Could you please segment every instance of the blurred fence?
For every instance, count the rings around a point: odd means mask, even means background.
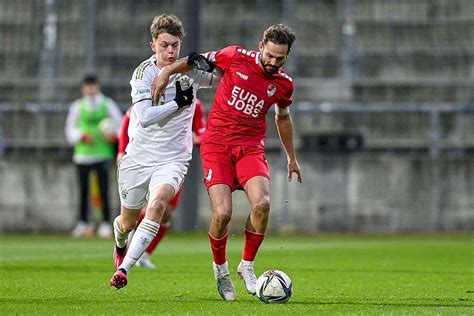
[[[472,149],[474,144],[474,133],[473,129],[474,109],[473,105],[423,103],[411,104],[387,102],[383,103],[323,103],[316,105],[309,102],[302,102],[297,105],[298,111],[298,128],[303,140],[303,147],[326,152],[369,150],[427,152],[434,158],[438,157],[442,152],[451,151],[461,152]]]
[[[370,151],[410,151],[414,153],[427,152],[434,158],[447,151],[461,154],[474,148],[474,105],[469,104],[401,103],[322,103],[300,102],[292,105],[297,148],[302,151],[314,151],[322,153],[354,152],[363,150]],[[70,151],[64,135],[64,128],[68,105],[59,103],[49,104],[27,103],[22,106],[0,102],[0,154],[14,155],[28,153],[40,158],[70,159]],[[273,116],[268,115],[267,150],[280,149],[279,138],[273,120]]]
[[[129,79],[134,68],[152,52],[147,46],[150,40],[149,29],[153,16],[163,13],[174,13],[182,19],[187,32],[182,49],[183,56],[190,50],[204,51],[237,44],[250,49],[255,49],[264,29],[270,24],[285,22],[297,32],[297,40],[286,66],[296,85],[295,100],[318,102],[332,101],[379,102],[389,101],[412,102],[470,102],[472,98],[474,59],[474,2],[470,0],[242,0],[175,0],[171,1],[129,0],[80,0],[70,1],[48,0],[0,0],[0,101],[13,103],[38,102],[68,102],[78,96],[78,87],[81,77],[87,72],[97,72],[101,79],[106,93],[121,103],[129,103]],[[213,96],[204,93],[203,97],[207,102]]]

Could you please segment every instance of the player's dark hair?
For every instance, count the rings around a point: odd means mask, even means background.
[[[276,44],[283,45],[288,45],[288,52],[289,52],[296,38],[295,33],[287,26],[283,24],[277,24],[269,27],[264,31],[262,40],[265,45],[269,41],[270,41]]]
[[[162,33],[168,33],[181,39],[185,36],[184,28],[182,22],[174,15],[162,14],[154,17],[152,24],[150,27],[150,31],[153,41]]]
[[[99,81],[97,75],[93,74],[88,74],[86,75],[85,75],[82,81],[82,84],[91,85],[99,84]]]

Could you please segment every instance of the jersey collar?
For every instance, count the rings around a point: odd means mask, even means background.
[[[270,76],[261,66],[260,61],[260,57],[261,53],[259,52],[257,52],[255,59],[255,66],[262,75],[266,76]]]
[[[258,51],[255,58],[255,62],[258,66],[259,62],[259,61],[260,57],[259,59],[261,53],[259,52]]]

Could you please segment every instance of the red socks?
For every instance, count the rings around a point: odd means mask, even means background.
[[[226,262],[226,246],[228,235],[228,234],[219,239],[214,238],[214,237],[209,234],[209,238],[211,246],[213,257],[213,259],[214,263],[218,265],[223,264]]]
[[[254,261],[259,248],[266,234],[262,234],[245,230],[244,237],[244,245],[243,250],[242,259],[248,261]],[[219,240],[209,235],[213,257],[214,262],[219,265],[226,263],[226,247],[228,236],[227,234]]]
[[[254,261],[255,258],[259,248],[265,236],[265,234],[258,233],[245,230],[244,235],[244,246],[243,250],[242,259],[248,261]]]

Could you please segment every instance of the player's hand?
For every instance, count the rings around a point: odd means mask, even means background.
[[[162,94],[163,94],[168,84],[169,80],[169,76],[165,69],[166,68],[165,66],[157,77],[156,76],[153,82],[152,81],[151,90],[152,98],[153,102],[157,102]]]
[[[80,141],[88,144],[92,144],[93,143],[93,139],[92,135],[88,133],[85,133],[81,135],[80,140]]]
[[[193,91],[193,87],[191,84],[186,90],[182,90],[181,84],[179,80],[177,80],[176,83],[176,96],[174,100],[177,104],[179,109],[186,107],[192,104],[194,97]]]
[[[192,65],[196,68],[203,71],[211,73],[215,69],[215,65],[202,55],[199,54],[194,52],[191,52],[188,56],[188,65]]]
[[[292,174],[295,173],[296,173],[297,177],[297,181],[300,183],[302,183],[302,177],[300,168],[298,162],[295,160],[290,160],[287,167],[288,169],[288,182],[291,182],[292,180]]]

